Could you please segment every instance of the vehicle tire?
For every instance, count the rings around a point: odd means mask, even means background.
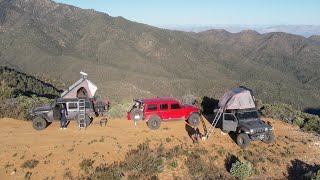
[[[266,138],[261,140],[264,141],[262,142],[269,144],[273,144],[274,142],[274,135],[273,131],[268,131],[267,135],[266,133]]]
[[[251,141],[248,135],[244,133],[240,133],[242,134],[238,134],[237,137],[237,144],[243,149],[249,146],[250,145],[250,141]]]
[[[188,117],[188,123],[192,126],[198,126],[200,122],[200,118],[199,114],[194,113],[192,114]]]
[[[86,126],[89,126],[91,123],[91,119],[87,114],[85,118],[86,122]]]
[[[35,116],[37,117],[33,118],[33,123],[32,121],[33,127],[33,128],[39,131],[45,129],[47,126],[47,122],[45,118],[44,120],[44,118],[40,116]]]
[[[159,129],[160,125],[161,125],[161,121],[160,117],[156,116],[151,116],[148,121],[147,123],[149,128],[153,130]]]
[[[135,121],[138,121],[143,119],[143,111],[142,110],[138,108],[135,108],[131,110],[130,113],[130,118]]]

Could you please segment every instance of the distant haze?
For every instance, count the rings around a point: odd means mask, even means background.
[[[299,35],[306,37],[309,37],[313,35],[320,35],[320,25],[279,25],[275,26],[265,25],[160,25],[159,27],[165,28],[168,29],[185,31],[190,32],[200,32],[212,29],[223,29],[232,33],[236,33],[240,32],[244,30],[253,30],[258,32],[262,34],[266,33],[275,32],[284,32],[292,34]]]

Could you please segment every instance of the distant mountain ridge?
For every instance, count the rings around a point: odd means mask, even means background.
[[[167,96],[180,97],[186,94],[192,94],[196,96],[210,96],[221,97],[226,90],[242,85],[250,86],[256,93],[257,97],[266,102],[284,102],[300,108],[314,107],[319,105],[320,99],[319,93],[320,83],[320,47],[316,40],[285,33],[274,33],[260,34],[254,31],[243,31],[239,33],[232,33],[222,30],[213,30],[197,33],[167,30],[129,21],[121,17],[114,17],[92,10],[85,10],[72,6],[55,3],[49,0],[0,0],[0,64],[9,64],[28,74],[40,73],[61,79],[70,85],[78,79],[79,72],[83,71],[89,73],[89,79],[99,86],[98,93],[105,96],[112,101],[121,102],[137,97],[144,97]]]
[[[309,37],[315,35],[320,35],[320,25],[276,25],[272,26],[264,25],[163,25],[160,27],[176,30],[178,30],[190,32],[199,32],[206,31],[212,29],[223,29],[227,31],[232,33],[236,33],[240,32],[244,30],[253,30],[258,32],[262,34],[273,32],[282,32]]]

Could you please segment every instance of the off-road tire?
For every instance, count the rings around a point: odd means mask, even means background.
[[[32,123],[34,129],[39,131],[45,129],[47,126],[47,122],[45,118],[44,120],[44,118],[40,116],[37,116],[33,118]]]
[[[192,114],[188,117],[188,123],[192,126],[198,126],[200,123],[200,118],[199,114],[194,113]]]
[[[261,140],[264,141],[262,142],[269,144],[273,144],[274,142],[274,135],[273,131],[268,131],[267,135],[266,133],[266,138]]]
[[[250,145],[250,141],[251,141],[248,135],[244,133],[240,133],[242,134],[238,134],[237,137],[237,144],[243,149],[244,149]]]
[[[142,110],[138,108],[135,108],[131,110],[130,113],[130,118],[135,121],[138,121],[143,119],[143,111]]]
[[[87,114],[85,118],[86,124],[86,126],[89,126],[91,123],[91,119]]]
[[[159,129],[159,128],[161,124],[161,120],[159,116],[151,116],[148,121],[147,124],[150,129],[154,130]]]

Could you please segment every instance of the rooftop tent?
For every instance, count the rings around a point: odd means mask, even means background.
[[[219,102],[219,107],[225,109],[245,109],[254,108],[256,107],[255,102],[254,96],[252,95],[251,90],[243,87],[239,87],[241,88],[234,89],[226,92]]]
[[[65,91],[61,94],[61,98],[93,98],[97,90],[97,86],[87,79],[87,74],[83,72],[80,72],[81,76],[81,78],[75,83],[71,86]]]

